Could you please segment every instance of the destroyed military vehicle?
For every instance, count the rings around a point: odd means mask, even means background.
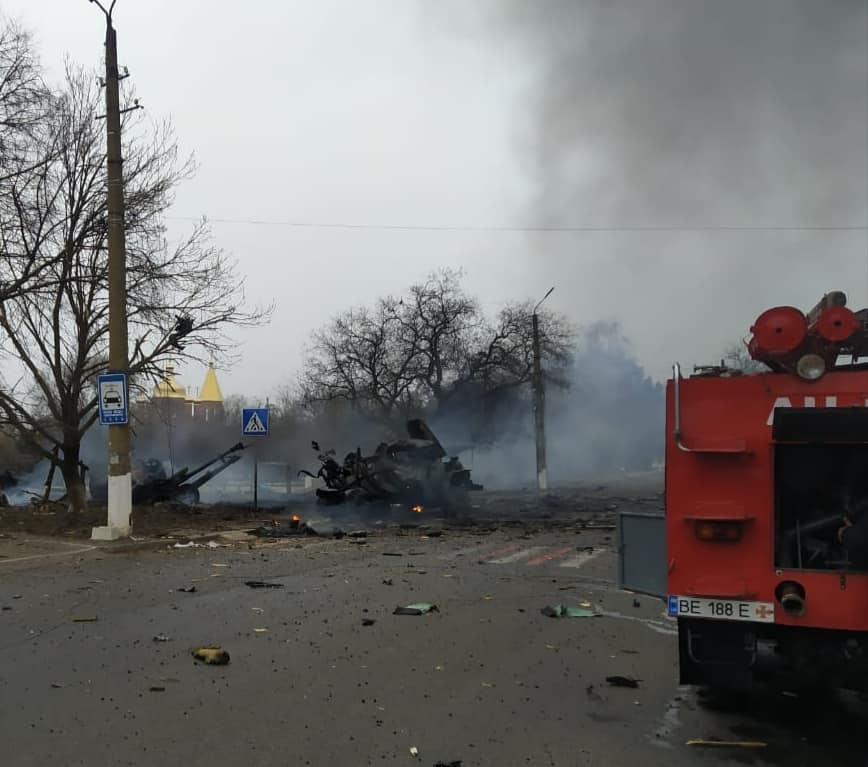
[[[192,470],[186,467],[170,475],[166,473],[163,463],[155,458],[135,463],[133,470],[132,501],[134,505],[149,505],[157,503],[172,502],[189,506],[199,503],[200,497],[199,488],[240,459],[239,452],[245,448],[244,444],[239,442],[221,454]],[[105,502],[107,495],[107,485],[102,484],[92,488],[93,498],[98,502]]]
[[[19,483],[17,479],[10,471],[6,470],[0,473],[0,506],[4,507],[9,505],[9,500],[5,491],[14,487]]]
[[[450,507],[461,501],[466,491],[482,491],[482,487],[471,480],[470,471],[464,467],[457,457],[447,457],[447,453],[437,438],[422,419],[412,419],[407,424],[408,438],[390,443],[381,442],[372,455],[363,456],[360,449],[346,455],[342,464],[335,460],[335,450],[322,451],[317,442],[311,443],[322,465],[316,474],[303,470],[298,474],[322,480],[325,486],[316,490],[317,497],[324,503],[342,503],[350,500],[361,503],[381,502],[404,505],[419,511],[426,506]]]

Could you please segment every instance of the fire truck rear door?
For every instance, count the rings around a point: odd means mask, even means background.
[[[618,587],[639,593],[662,597],[667,595],[667,573],[665,517],[663,513],[623,511],[618,513]]]

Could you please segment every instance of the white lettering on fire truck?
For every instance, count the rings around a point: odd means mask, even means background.
[[[766,424],[772,427],[774,420],[774,414],[776,409],[781,408],[790,408],[794,407],[793,400],[799,399],[794,397],[778,397],[775,401],[768,416]],[[831,408],[838,407],[838,397],[834,395],[828,395],[824,397],[824,407]],[[804,396],[803,399],[802,407],[807,408],[816,407],[816,398],[813,396]],[[868,397],[864,401],[864,406],[868,408]]]

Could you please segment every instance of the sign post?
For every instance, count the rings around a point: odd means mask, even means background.
[[[242,409],[242,436],[249,437],[263,437],[268,435],[269,415],[269,410],[267,406],[263,408],[246,408]],[[254,450],[253,493],[254,512],[258,511],[258,455]]]

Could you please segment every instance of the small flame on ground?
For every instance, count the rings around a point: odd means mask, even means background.
[[[415,513],[419,513],[423,512],[424,508],[422,505],[414,505],[411,510]]]
[[[300,515],[296,514],[294,514],[291,516],[291,520],[295,522],[297,522],[301,521],[301,519]]]

